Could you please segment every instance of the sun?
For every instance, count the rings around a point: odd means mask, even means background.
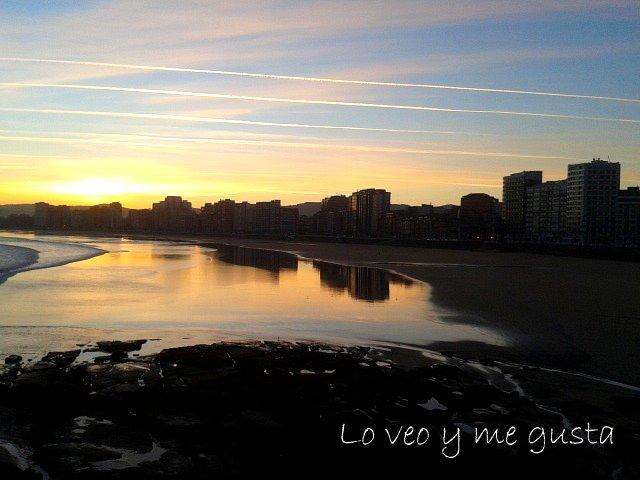
[[[52,185],[51,190],[56,193],[66,196],[79,198],[87,200],[98,200],[108,198],[114,198],[120,195],[135,193],[144,193],[147,189],[145,185],[132,182],[127,179],[107,177],[91,177],[59,183]]]

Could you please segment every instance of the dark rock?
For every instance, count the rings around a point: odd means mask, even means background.
[[[143,387],[155,384],[161,379],[159,366],[150,363],[138,362],[128,362],[126,363],[102,364],[85,366],[85,371],[89,376],[88,380],[91,386],[99,390],[109,389],[120,393],[137,391]]]
[[[616,469],[624,473],[618,478],[636,478],[639,422],[637,395],[612,386],[546,372],[525,372],[501,364],[488,371],[461,360],[424,358],[408,353],[345,346],[328,355],[328,346],[269,342],[250,344],[226,343],[169,349],[155,355],[118,362],[72,365],[62,368],[71,357],[53,353],[34,366],[20,367],[21,375],[0,392],[0,438],[16,438],[29,447],[30,459],[54,478],[77,480],[168,478],[240,478],[275,475],[286,479],[312,468],[314,476],[330,476],[339,471],[354,477],[393,478],[399,468],[430,473],[436,478],[464,478],[487,472],[493,479],[512,478],[515,471],[523,478],[610,478]],[[586,419],[614,425],[620,441],[606,448],[549,449],[544,455],[532,456],[527,451],[467,448],[455,462],[444,461],[437,442],[430,448],[392,448],[380,443],[369,448],[339,444],[340,425],[348,424],[348,436],[358,435],[367,426],[381,431],[388,426],[429,425],[433,434],[456,423],[471,429],[479,422],[499,426],[517,425],[524,433],[533,425],[558,428],[563,420],[555,411],[563,411],[574,425],[584,424]],[[100,342],[106,354],[126,354],[132,346],[140,348],[144,341],[128,342]],[[20,478],[13,464],[0,461],[0,479]],[[497,376],[506,374],[528,394],[505,390]],[[361,368],[360,363],[391,359],[395,368]],[[431,410],[421,407],[433,397],[448,410]],[[313,375],[298,375],[302,369],[317,372]]]
[[[157,462],[151,462],[142,465],[145,466],[153,473],[162,476],[168,476],[172,477],[179,476],[184,476],[189,477],[190,472],[192,471],[193,465],[190,459],[174,451],[166,451]]]
[[[141,350],[141,346],[147,342],[146,338],[141,340],[121,341],[101,341],[97,342],[97,350],[107,353],[110,353],[115,356],[125,355],[129,352]]]
[[[9,355],[4,359],[5,364],[9,365],[13,365],[21,363],[23,359],[20,355]]]
[[[75,359],[77,358],[80,353],[80,350],[72,350],[74,351],[60,352],[51,352],[44,356],[42,360],[44,362],[49,362],[53,364],[57,367],[62,368],[66,367],[72,364]]]

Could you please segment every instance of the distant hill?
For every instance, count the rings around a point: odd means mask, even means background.
[[[411,205],[405,204],[391,204],[390,206],[390,210],[393,211],[406,210]]]
[[[297,207],[299,212],[299,216],[311,216],[320,211],[321,207],[321,202],[305,202],[293,206]]]
[[[449,213],[453,211],[456,211],[459,207],[458,205],[448,204],[444,204],[446,205],[438,206],[434,207],[434,212],[440,214],[444,214]]]
[[[19,214],[34,215],[35,205],[33,204],[7,204],[5,205],[0,205],[0,217],[6,217],[13,214]],[[70,210],[84,210],[90,208],[89,206],[70,206]],[[123,206],[123,217],[127,217],[129,209]]]
[[[0,205],[0,217],[6,217],[13,214],[19,214],[34,215],[34,204],[8,204],[6,205]]]

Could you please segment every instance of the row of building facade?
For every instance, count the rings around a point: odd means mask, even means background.
[[[542,182],[542,171],[524,171],[503,177],[503,201],[485,193],[471,193],[462,197],[459,205],[392,206],[390,193],[383,189],[364,189],[349,195],[336,195],[323,199],[318,212],[308,216],[300,215],[297,206],[282,206],[280,200],[251,203],[226,199],[197,208],[179,196],[169,196],[153,205],[151,209],[124,209],[118,202],[84,208],[52,205],[42,202],[35,205],[34,228],[175,233],[198,233],[220,235],[315,235],[335,237],[494,241],[520,241],[542,243],[617,244],[640,245],[640,189],[634,186],[620,191],[620,164],[596,159],[587,163],[568,165],[567,179]]]
[[[620,164],[599,159],[586,163],[568,165],[567,179],[542,182],[542,171],[527,171],[505,176],[503,180],[503,213],[505,234],[516,240],[544,243],[570,242],[584,244],[622,244],[635,245],[639,244],[640,212],[640,188],[630,187],[624,190],[620,190]]]
[[[226,199],[213,203],[207,203],[199,209],[194,208],[191,203],[179,196],[169,196],[153,205],[151,209],[125,209],[117,202],[85,208],[53,205],[43,202],[35,204],[34,227],[40,229],[73,230],[89,230],[179,233],[199,233],[225,235],[238,234],[293,235],[301,233],[316,233],[343,236],[374,237],[381,234],[385,214],[390,211],[390,192],[378,189],[369,189],[356,192],[350,196],[337,196],[324,199],[319,213],[311,217],[300,217],[297,206],[282,206],[280,200],[251,203]]]

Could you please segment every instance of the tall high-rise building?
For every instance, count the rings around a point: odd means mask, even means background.
[[[526,220],[526,239],[535,242],[560,242],[566,237],[566,204],[567,183],[565,179],[559,181],[549,181],[529,187],[527,191]]]
[[[633,187],[629,187],[625,190],[620,190],[618,198],[617,219],[617,224],[616,228],[617,240],[624,245],[640,245],[640,187],[637,186]]]
[[[240,203],[236,203],[234,209],[233,232],[239,234],[252,233],[254,230],[254,219],[255,205],[249,203],[245,201]]]
[[[129,209],[127,217],[125,221],[126,228],[135,231],[148,231],[152,229],[152,213],[150,209]]]
[[[503,177],[503,207],[502,216],[504,221],[505,233],[513,239],[520,239],[524,236],[526,217],[526,196],[527,188],[542,183],[542,171],[525,171],[512,174]]]
[[[90,230],[107,231],[116,231],[121,229],[123,224],[123,212],[122,205],[118,202],[113,202],[109,204],[91,206],[86,210],[81,213],[84,218],[84,227]]]
[[[370,237],[380,235],[382,231],[384,217],[390,210],[390,200],[391,194],[385,190],[381,189],[366,189],[352,193],[350,200],[350,217],[352,233],[356,236],[363,237]]]
[[[51,216],[50,214],[51,210],[51,205],[45,202],[36,202],[34,209],[34,228],[46,228],[50,226]]]
[[[255,202],[254,218],[255,232],[263,234],[268,233],[279,233],[281,228],[281,200],[271,200],[273,201],[261,202]]]
[[[609,243],[613,241],[615,236],[617,202],[620,188],[620,164],[601,160],[599,158],[587,163],[568,165],[567,192],[567,204],[566,225],[569,238],[580,243]]]
[[[384,236],[394,238],[420,239],[433,238],[434,232],[433,226],[434,222],[433,206],[424,204],[420,206],[408,206],[402,209],[395,209],[387,213],[384,218],[383,226]]]
[[[215,233],[215,221],[214,206],[211,202],[206,202],[200,209],[199,217],[200,231],[204,233]]]
[[[216,202],[213,206],[214,227],[215,233],[222,234],[232,234],[234,226],[235,204],[235,200],[226,199]]]
[[[344,235],[348,233],[349,217],[349,198],[344,195],[335,195],[323,199],[321,203],[321,210],[314,215],[315,232],[320,234],[333,236],[340,235]]]
[[[35,203],[34,216],[34,228],[39,229],[50,229],[63,230],[71,228],[71,210],[69,206],[63,205],[57,206],[42,202]]]
[[[167,196],[164,200],[153,204],[152,209],[152,216],[153,228],[158,231],[177,232],[193,232],[196,228],[196,223],[197,219],[196,214],[190,202],[181,198],[180,196]]]
[[[298,233],[298,229],[299,213],[298,207],[294,206],[284,206],[280,208],[281,218],[281,226],[280,230],[282,234],[294,235]]]
[[[495,240],[497,236],[497,231],[499,227],[500,211],[499,200],[485,193],[471,193],[462,197],[459,212],[459,238],[462,240]]]

